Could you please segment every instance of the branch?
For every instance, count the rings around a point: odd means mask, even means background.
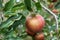
[[[58,28],[58,16],[54,14],[56,13],[54,13],[43,5],[41,2],[40,4],[44,10],[45,9],[48,13],[49,11],[49,15],[50,14],[54,17],[56,21],[56,24],[57,36],[59,32],[58,30],[59,26]]]
[[[56,21],[56,26],[58,30],[58,16],[54,14],[56,13],[54,13],[47,8],[41,3],[40,3],[43,9],[44,8],[47,12],[48,10],[49,14],[53,15]]]

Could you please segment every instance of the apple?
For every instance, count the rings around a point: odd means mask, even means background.
[[[54,13],[58,13],[58,10],[54,9],[51,11]]]
[[[30,31],[31,30],[26,29],[27,34],[31,36],[34,36],[36,34]]]
[[[41,15],[37,14],[34,16],[27,16],[26,19],[26,26],[30,31],[35,33],[40,32],[43,28],[45,24],[45,20],[44,19]]]
[[[35,35],[35,40],[44,40],[44,34],[42,33]]]

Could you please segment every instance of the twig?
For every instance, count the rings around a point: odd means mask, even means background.
[[[44,8],[47,12],[48,10],[49,14],[53,15],[56,21],[56,26],[58,30],[58,16],[54,14],[56,13],[54,13],[47,8],[41,3],[40,3],[43,9]]]
[[[42,7],[43,8],[48,12],[49,12],[49,14],[53,15],[56,21],[56,25],[57,35],[58,36],[59,31],[58,30],[59,26],[58,28],[58,16],[54,14],[56,13],[54,13],[43,5],[41,2],[40,4]]]

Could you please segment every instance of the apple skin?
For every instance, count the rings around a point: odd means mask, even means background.
[[[36,34],[30,31],[31,30],[26,29],[27,34],[31,36],[34,36]]]
[[[45,20],[44,19],[41,15],[37,14],[36,15],[32,17],[33,16],[27,16],[26,21],[26,27],[31,31],[35,33],[40,32],[43,28],[45,24]]]
[[[42,33],[35,35],[35,40],[44,40],[44,34]]]

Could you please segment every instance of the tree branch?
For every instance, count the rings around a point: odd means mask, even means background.
[[[58,28],[58,16],[54,14],[56,13],[54,13],[43,5],[41,2],[40,4],[44,10],[45,9],[48,13],[49,11],[49,15],[50,14],[54,17],[56,21],[56,24],[57,36],[59,32],[58,30],[59,26]]]
[[[49,14],[53,15],[56,21],[56,26],[58,30],[58,16],[54,14],[56,13],[54,13],[47,8],[41,3],[40,3],[43,9],[44,8],[47,12],[48,10]]]

